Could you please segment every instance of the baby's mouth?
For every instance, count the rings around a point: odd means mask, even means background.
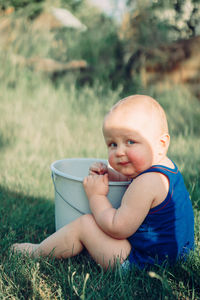
[[[120,165],[124,166],[130,163],[127,161],[123,161],[125,162],[119,162],[119,166]]]

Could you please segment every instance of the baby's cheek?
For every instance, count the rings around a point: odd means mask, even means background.
[[[143,169],[143,168],[146,163],[146,157],[143,155],[142,154],[140,151],[136,152],[133,153],[132,151],[128,151],[127,154],[128,157],[131,162],[132,162],[136,169],[141,170],[139,169]]]
[[[111,167],[114,167],[114,154],[110,153],[109,152],[108,159],[109,163]]]

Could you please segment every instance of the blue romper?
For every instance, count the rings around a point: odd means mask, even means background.
[[[186,189],[183,178],[176,165],[174,164],[175,168],[173,169],[160,165],[154,165],[139,175],[150,172],[158,172],[167,176],[169,180],[169,190],[167,196],[163,202],[151,209],[141,225],[135,233],[131,236],[128,239],[132,247],[131,253],[128,258],[129,262],[134,264],[142,268],[156,263],[161,265],[168,258],[169,263],[174,263],[179,258],[184,258],[189,252],[189,250],[194,248],[194,218],[192,206],[188,191]]]

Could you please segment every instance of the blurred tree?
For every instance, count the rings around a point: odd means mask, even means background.
[[[130,15],[130,25],[134,33],[134,40],[136,40],[139,45],[148,46],[156,45],[165,42],[167,42],[184,38],[189,38],[200,34],[200,0],[152,0],[148,1],[146,0],[142,1],[136,0],[127,0],[127,5],[129,9]]]
[[[26,6],[31,4],[43,2],[45,0],[10,0],[4,1],[6,0],[0,0],[0,8],[4,10],[8,8],[9,7],[14,7],[15,9],[16,10],[20,8],[22,8],[26,7]]]
[[[4,1],[6,0],[0,0],[0,10],[5,11],[6,14],[9,14],[9,11],[20,11],[25,9],[24,14],[24,16],[29,18],[30,19],[34,19],[42,10],[42,5],[44,1],[45,0],[10,0]]]
[[[68,6],[68,8],[69,8],[73,11],[75,11],[81,7],[85,1],[83,0],[62,0],[60,1],[62,6],[64,7]]]
[[[60,7],[64,7],[74,12],[75,11],[86,1],[84,0],[5,0],[0,0],[0,9],[5,11],[6,10],[11,7],[13,7],[15,11],[26,8],[26,12],[28,12],[29,17],[35,17],[42,11],[43,7],[43,5],[50,6]]]
[[[0,9],[4,9],[5,13],[8,8],[13,8],[11,17],[9,16],[9,22],[12,22],[12,41],[10,38],[8,44],[13,52],[21,58],[21,61],[36,61],[35,58],[42,64],[42,59],[50,64],[50,60],[54,60],[62,64],[66,64],[71,61],[80,60],[86,60],[88,68],[83,68],[78,72],[71,72],[67,71],[59,72],[54,72],[53,79],[56,83],[62,83],[66,81],[66,86],[70,82],[76,81],[79,85],[101,83],[109,87],[116,88],[124,76],[124,55],[123,51],[124,47],[123,41],[119,39],[116,23],[112,18],[93,5],[87,0],[0,0]],[[51,14],[52,7],[69,9],[88,29],[83,31],[61,26],[51,28],[43,26],[43,22],[49,23],[48,14]],[[29,69],[34,70],[30,62]],[[6,34],[6,42],[9,35],[10,34]]]
[[[126,72],[127,78],[131,80],[139,77],[139,79],[145,87],[151,81],[146,78],[153,74],[156,82],[165,71],[169,79],[169,72],[174,72],[174,78],[178,79],[196,81],[199,80],[190,74],[186,74],[186,64],[183,63],[189,58],[194,57],[193,61],[198,60],[198,48],[199,42],[198,35],[200,35],[200,0],[145,0],[141,1],[137,0],[127,0],[128,12],[122,28],[123,37],[126,42],[126,52],[125,56],[126,66]],[[196,75],[196,64],[198,70],[198,62],[194,62],[195,67],[188,63],[187,68]],[[185,71],[184,79],[182,70]]]

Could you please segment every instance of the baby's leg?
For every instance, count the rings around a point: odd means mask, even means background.
[[[94,220],[93,216],[88,214],[82,216],[71,223],[65,226],[50,236],[38,245],[36,244],[25,243],[23,244],[15,244],[14,249],[21,251],[27,251],[35,256],[41,255],[46,256],[50,254],[58,258],[66,258],[74,256],[78,254],[85,248],[86,248],[95,261],[106,269],[109,265],[113,266],[117,258],[118,258],[121,263],[126,259],[130,252],[131,248],[130,244],[126,239],[122,240],[115,239],[109,236],[102,231]]]

